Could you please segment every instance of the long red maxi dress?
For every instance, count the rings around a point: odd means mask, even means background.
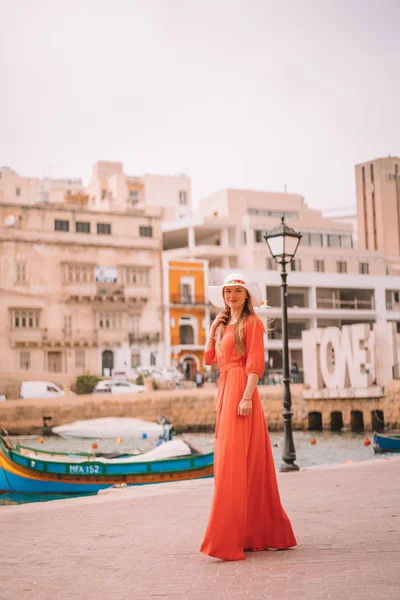
[[[248,373],[255,372],[261,377],[264,370],[264,330],[262,322],[252,315],[247,320],[244,333],[245,337],[246,356],[242,357],[237,354],[234,339],[234,325],[228,325],[221,342],[222,356],[218,357],[220,372],[215,439],[214,478],[214,495],[208,525],[200,551],[213,557],[226,560],[244,560],[244,550],[282,549],[295,546],[297,543],[289,520],[281,504],[277,483],[269,435],[257,387],[252,396],[252,415],[244,417],[236,414],[245,389]],[[209,365],[217,362],[217,352],[213,349],[205,352],[205,363]]]

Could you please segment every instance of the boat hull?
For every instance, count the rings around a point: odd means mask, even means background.
[[[32,456],[25,456],[11,449],[6,450],[0,441],[0,492],[14,492],[44,494],[83,494],[94,493],[114,485],[123,483],[129,486],[195,479],[213,476],[213,454],[194,456],[188,456],[151,462],[121,463],[115,462],[111,464],[97,463],[91,459],[78,464],[71,462],[52,462],[41,459],[33,460]]]
[[[389,435],[374,433],[373,438],[373,443],[375,453],[384,452],[400,452],[400,435]]]

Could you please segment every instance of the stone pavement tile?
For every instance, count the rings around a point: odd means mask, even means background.
[[[379,460],[371,464],[363,463],[350,468],[302,471],[298,473],[278,475],[283,503],[292,521],[299,543],[299,547],[283,552],[248,553],[245,561],[229,563],[209,558],[198,552],[207,519],[212,490],[212,481],[184,482],[184,486],[173,484],[149,487],[147,496],[144,488],[133,488],[115,497],[98,497],[0,509],[0,531],[7,541],[6,565],[0,565],[0,596],[7,592],[6,600],[93,600],[139,600],[153,598],[176,600],[226,600],[247,599],[300,600],[305,599],[366,600],[383,596],[387,600],[400,600],[398,566],[400,561],[399,530],[400,461]]]

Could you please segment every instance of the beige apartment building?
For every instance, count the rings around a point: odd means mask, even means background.
[[[140,184],[141,202],[134,203],[126,190],[115,196],[111,184],[117,167],[122,178],[118,163],[97,163],[93,171],[103,178],[97,187],[107,190],[107,203],[91,207],[94,181],[85,189],[81,180],[43,180],[21,177],[9,169],[0,169],[0,379],[42,379],[69,384],[81,373],[110,375],[117,370],[133,376],[136,365],[156,364],[163,359],[162,258],[161,224],[162,210],[154,201],[156,196],[162,203],[164,187],[168,189],[167,206],[175,216],[183,200],[190,201],[190,181],[175,181],[175,206],[172,206],[171,178],[167,175],[165,187],[162,176],[146,176]],[[152,187],[147,190],[148,180]]]
[[[126,175],[123,170],[122,162],[99,161],[94,164],[89,183],[85,186],[82,179],[78,178],[57,179],[28,177],[22,177],[8,167],[0,168],[0,202],[30,205],[39,203],[62,204],[66,201],[71,204],[84,206],[92,210],[103,212],[109,211],[116,212],[126,212],[133,208],[143,210],[147,207],[161,207],[162,219],[169,220],[183,218],[192,212],[191,181],[187,175],[163,175],[145,174],[141,176]]]
[[[166,220],[179,219],[190,214],[192,205],[191,194],[191,182],[189,177],[185,175],[160,175],[146,174],[142,176],[130,176],[124,173],[122,163],[116,162],[99,161],[94,165],[90,181],[86,190],[88,195],[88,206],[93,210],[101,210],[125,211],[131,208],[145,209],[145,207],[156,206],[162,208],[162,218]]]
[[[86,205],[88,197],[85,193],[82,179],[78,178],[55,179],[47,178],[42,179],[35,177],[22,177],[8,167],[0,167],[0,202],[3,203],[31,205],[44,202],[57,203],[63,203],[68,195],[68,201],[75,204],[81,204]]]
[[[359,250],[366,250],[383,252],[388,260],[388,271],[400,274],[400,157],[388,157],[377,159],[356,165],[355,171],[356,175],[356,188],[359,241]]]
[[[101,161],[94,165],[89,183],[86,187],[81,179],[46,179],[22,177],[9,168],[0,168],[0,378],[23,379],[48,379],[69,384],[81,373],[110,375],[117,370],[134,377],[136,366],[163,363],[163,303],[161,218],[181,218],[191,210],[191,181],[186,175],[168,176],[146,174],[140,177],[124,174],[122,163]]]

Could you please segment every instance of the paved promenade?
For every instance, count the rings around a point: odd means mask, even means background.
[[[249,553],[245,562],[222,562],[202,555],[198,551],[207,519],[211,498],[213,482],[209,480],[117,490],[93,497],[0,508],[0,600],[152,600],[243,600],[247,599],[296,600],[336,599],[341,600],[400,600],[400,458],[380,458],[374,461],[306,470],[296,473],[278,475],[282,501],[292,521],[299,544],[297,548],[285,551]]]

